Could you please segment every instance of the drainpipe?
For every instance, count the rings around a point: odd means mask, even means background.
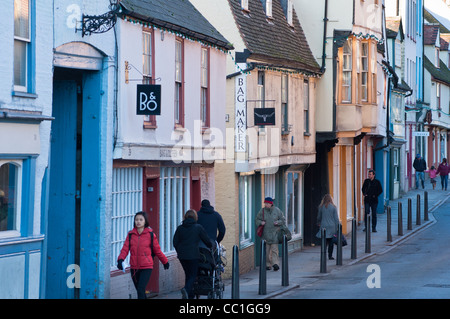
[[[325,72],[326,66],[325,67],[326,53],[326,43],[327,25],[328,20],[327,14],[328,4],[328,0],[325,0],[324,9],[324,16],[323,23],[324,21],[323,40],[323,47],[322,62],[321,71],[322,73]]]

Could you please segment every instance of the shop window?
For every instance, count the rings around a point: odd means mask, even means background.
[[[22,165],[21,161],[0,160],[0,238],[20,236],[21,198],[21,184],[22,176],[21,178],[22,170],[21,172]]]

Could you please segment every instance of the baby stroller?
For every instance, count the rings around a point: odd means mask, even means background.
[[[221,276],[224,271],[224,264],[222,258],[224,248],[216,242],[217,244],[210,249],[206,247],[200,247],[200,252],[201,258],[199,262],[199,267],[196,279],[194,283],[194,293],[197,299],[204,294],[209,299],[223,299],[224,287]]]

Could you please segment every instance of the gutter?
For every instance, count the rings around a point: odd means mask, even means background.
[[[328,0],[325,0],[324,16],[323,23],[324,21],[323,38],[323,46],[322,51],[323,49],[322,57],[322,61],[321,72],[324,73],[326,68],[325,64],[326,56],[326,41],[327,27],[327,23],[329,20],[327,16],[328,6]]]

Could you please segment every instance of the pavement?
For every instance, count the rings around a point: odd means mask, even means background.
[[[288,285],[282,286],[282,270],[274,271],[266,271],[266,294],[259,294],[259,267],[239,276],[239,299],[266,299],[275,298],[279,295],[293,289],[308,285],[333,272],[338,271],[344,267],[349,267],[368,258],[378,254],[384,254],[420,231],[429,227],[436,222],[432,213],[450,197],[450,191],[442,191],[439,182],[433,191],[428,180],[424,189],[412,190],[405,194],[401,198],[388,201],[391,208],[391,232],[392,240],[388,242],[387,212],[377,214],[377,232],[371,232],[371,241],[370,252],[366,252],[366,234],[363,230],[363,222],[357,228],[356,258],[351,259],[351,233],[345,235],[349,245],[342,248],[342,265],[337,265],[336,245],[333,254],[335,260],[327,260],[326,273],[320,273],[320,261],[321,249],[320,245],[312,246],[304,246],[301,250],[288,254]],[[179,290],[160,294],[151,299],[180,299],[181,295]],[[225,285],[224,299],[231,299],[232,282],[230,278],[223,281]],[[403,235],[398,234],[398,202],[402,202],[402,215]],[[424,191],[428,192],[428,221],[424,220]],[[411,223],[412,229],[408,230],[408,198],[411,199],[412,214]],[[417,194],[420,194],[420,226],[417,222]],[[232,260],[231,252],[227,252],[228,264],[231,268]]]

